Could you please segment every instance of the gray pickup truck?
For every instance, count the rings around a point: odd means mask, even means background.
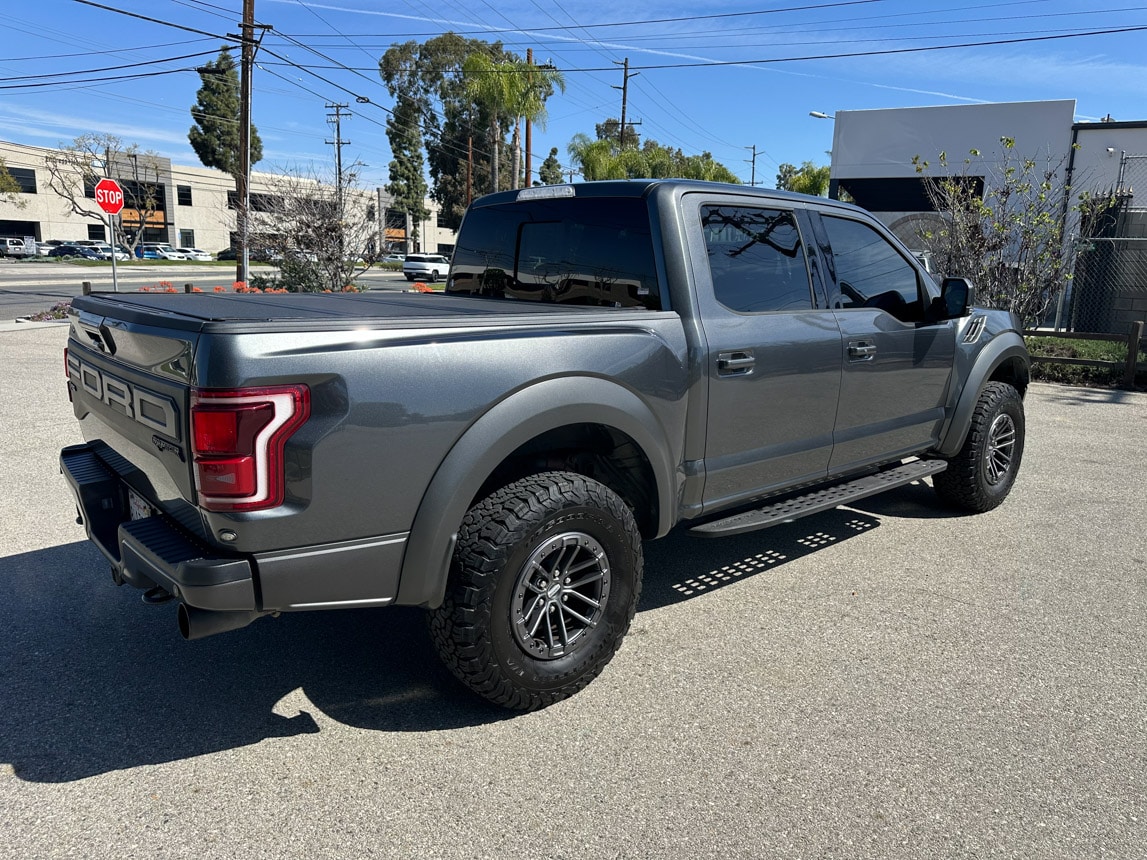
[[[1008,495],[1022,459],[1029,358],[1013,315],[971,307],[969,282],[955,277],[938,286],[909,251],[865,211],[829,200],[735,186],[679,181],[633,181],[538,187],[488,196],[471,205],[460,231],[444,294],[377,292],[348,295],[101,294],[74,301],[66,358],[68,389],[87,444],[63,449],[60,461],[88,534],[111,564],[112,580],[144,589],[145,603],[177,602],[180,632],[193,640],[287,611],[406,605],[426,607],[433,643],[452,672],[477,693],[505,707],[530,710],[566,698],[589,683],[612,657],[630,625],[641,591],[644,542],[680,528],[705,538],[761,529],[928,477],[943,500],[972,511],[991,510]]]

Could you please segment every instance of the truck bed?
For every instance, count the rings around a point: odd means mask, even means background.
[[[127,323],[161,324],[182,331],[237,333],[251,329],[299,331],[352,329],[367,324],[373,327],[402,326],[418,320],[432,319],[438,324],[473,324],[476,318],[485,317],[491,322],[542,316],[549,321],[561,316],[584,318],[587,314],[624,313],[627,317],[648,312],[637,309],[620,309],[550,304],[428,293],[377,291],[358,293],[291,293],[287,294],[229,293],[96,293],[73,300],[77,310],[103,316],[110,311],[105,300],[115,301],[114,317]]]

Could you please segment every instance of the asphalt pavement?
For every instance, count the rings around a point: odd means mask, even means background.
[[[56,304],[81,295],[84,281],[90,282],[94,291],[136,291],[144,287],[160,287],[162,282],[182,289],[188,282],[208,292],[216,286],[230,287],[234,280],[235,267],[213,264],[137,262],[117,267],[117,280],[113,282],[111,264],[87,265],[67,262],[25,261],[0,257],[0,327],[18,319],[49,309]],[[399,271],[372,268],[355,279],[369,289],[405,289],[409,286]],[[254,264],[250,272],[271,275],[277,273],[273,266]]]
[[[179,639],[174,607],[145,607],[134,590],[114,587],[98,552],[85,541],[57,464],[58,448],[80,440],[64,389],[62,325],[0,330],[0,858],[303,858],[326,857],[465,858],[1143,858],[1147,829],[1147,395],[1035,384],[1027,397],[1028,447],[1015,492],[996,512],[966,517],[943,508],[923,483],[764,532],[712,542],[676,534],[647,546],[645,591],[629,637],[605,672],[581,694],[541,712],[512,716],[472,698],[436,663],[418,611],[398,608],[291,615],[191,644]]]

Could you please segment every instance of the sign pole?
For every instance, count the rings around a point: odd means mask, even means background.
[[[111,239],[112,259],[113,291],[118,292],[118,278],[116,254],[117,246],[114,219],[122,210],[124,202],[124,196],[121,188],[118,183],[109,178],[103,178],[94,186],[94,195],[96,203],[107,215],[107,224]]]
[[[109,214],[107,219],[108,223],[109,232],[111,239],[111,255],[112,265],[113,291],[118,293],[117,255],[118,249],[114,224],[115,215]]]

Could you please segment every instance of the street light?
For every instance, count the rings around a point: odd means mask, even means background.
[[[818,111],[810,111],[808,115],[814,118],[825,119],[835,119],[835,116],[833,115]]]

